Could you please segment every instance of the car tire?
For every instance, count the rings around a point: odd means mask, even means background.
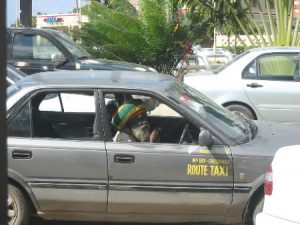
[[[20,189],[15,186],[11,184],[8,184],[8,198],[7,202],[8,206],[8,225],[27,225],[29,221],[31,213],[31,208],[28,202],[28,201]]]
[[[254,120],[255,118],[255,116],[254,116],[252,111],[247,107],[242,105],[234,104],[232,105],[230,105],[226,106],[226,108],[233,112],[240,114],[249,119]]]

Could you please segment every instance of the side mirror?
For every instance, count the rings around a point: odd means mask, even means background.
[[[202,128],[202,129],[199,134],[198,141],[199,145],[202,146],[210,147],[212,145],[213,141],[212,135],[211,135],[210,131],[207,130]]]
[[[65,62],[66,59],[62,53],[58,52],[59,53],[51,54],[51,60],[52,62],[56,62],[60,64],[61,63]]]

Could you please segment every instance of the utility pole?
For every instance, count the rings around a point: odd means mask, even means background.
[[[214,63],[216,63],[216,27],[214,26],[213,32],[214,40],[213,49],[214,59]],[[216,11],[216,0],[214,0],[214,3],[213,8],[214,6],[214,11]]]
[[[20,21],[21,27],[32,27],[32,0],[20,0]]]
[[[20,17],[20,9],[19,0],[15,0],[16,8],[16,16],[15,27],[18,28],[19,27]]]
[[[76,0],[77,4],[78,18],[79,29],[80,27],[81,29],[82,17],[82,12],[81,9],[82,11],[81,7],[82,9],[82,4],[81,0]]]

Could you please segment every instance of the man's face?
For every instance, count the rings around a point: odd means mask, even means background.
[[[131,119],[130,123],[131,127],[131,131],[134,137],[141,142],[146,142],[150,140],[150,136],[151,128],[148,122],[148,120],[146,112],[143,111],[135,116],[135,117]]]

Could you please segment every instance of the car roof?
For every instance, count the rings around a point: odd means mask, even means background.
[[[8,64],[6,66],[6,79],[9,84],[12,84],[18,81],[26,76],[26,74],[12,66]]]
[[[264,51],[262,52],[267,51],[271,51],[269,52],[274,51],[300,51],[300,47],[286,46],[272,46],[270,47],[266,47],[254,48],[247,50],[251,52]]]
[[[37,28],[7,28],[8,31],[16,32],[21,31],[19,32],[26,31],[33,31],[45,33],[57,33],[62,32],[54,29]]]
[[[62,87],[69,88],[73,87],[92,88],[102,87],[103,88],[117,88],[140,89],[144,89],[159,90],[164,89],[168,87],[175,82],[179,82],[179,80],[171,76],[152,72],[128,71],[114,71],[92,70],[76,70],[74,71],[61,70],[57,71],[38,73],[25,77],[16,84],[21,88],[26,87],[37,88],[41,88]]]

